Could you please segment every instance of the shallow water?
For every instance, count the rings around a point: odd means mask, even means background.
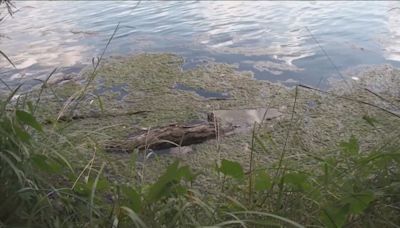
[[[186,91],[193,92],[202,97],[208,99],[227,99],[229,98],[229,94],[227,93],[222,93],[205,90],[206,89],[194,88],[190,87],[183,84],[177,83],[174,88],[180,90]]]
[[[43,79],[55,67],[59,67],[59,74],[77,72],[86,64],[90,64],[92,57],[99,56],[117,24],[121,22],[120,27],[106,54],[114,56],[127,55],[148,51],[155,52],[173,52],[185,56],[184,70],[211,61],[224,62],[237,65],[240,70],[252,70],[257,79],[279,81],[288,84],[303,83],[315,86],[323,86],[329,78],[339,78],[338,74],[324,53],[325,51],[340,71],[362,65],[389,63],[396,66],[400,66],[400,2],[327,2],[299,2],[201,1],[169,1],[163,2],[143,1],[135,8],[136,2],[132,1],[117,2],[111,1],[98,2],[68,1],[62,2],[27,1],[15,3],[19,11],[0,24],[0,49],[8,55],[16,65],[18,69],[14,71],[4,59],[0,60],[0,78],[14,86],[23,81],[30,86],[38,82],[31,79],[39,78]]]

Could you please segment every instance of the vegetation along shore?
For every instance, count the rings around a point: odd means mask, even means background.
[[[22,85],[10,86],[2,79],[3,89],[0,94],[0,227],[241,227],[400,227],[400,97],[400,70],[390,65],[374,65],[341,74],[340,80],[331,80],[327,90],[297,83],[291,87],[265,80],[257,80],[252,71],[243,71],[236,65],[210,60],[184,69],[185,58],[175,53],[159,52],[147,52],[116,57],[103,57],[118,29],[117,25],[102,54],[79,72],[60,75],[56,68],[37,85],[25,90]],[[13,60],[1,51],[0,59],[15,67]],[[13,8],[10,2],[0,0],[0,4]]]

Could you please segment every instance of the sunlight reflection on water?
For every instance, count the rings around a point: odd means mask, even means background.
[[[294,81],[315,85],[323,75],[330,77],[337,77],[336,73],[305,27],[309,28],[322,46],[341,70],[360,65],[388,63],[399,66],[400,56],[400,16],[400,2],[276,2],[224,1],[208,2],[168,1],[164,2],[144,1],[135,9],[136,2],[130,1],[117,2],[111,1],[98,2],[62,1],[47,2],[37,1],[15,2],[20,11],[0,25],[0,49],[14,61],[19,70],[12,70],[5,60],[0,61],[0,70],[2,79],[11,83],[42,77],[56,67],[79,69],[77,65],[90,63],[92,57],[100,53],[117,23],[121,21],[121,26],[108,51],[108,55],[127,55],[146,51],[155,52],[174,52],[184,56],[188,62],[201,56],[206,58],[238,65],[240,70],[253,70],[256,78],[274,81]]]

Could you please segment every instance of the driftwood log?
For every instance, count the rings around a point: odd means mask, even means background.
[[[201,143],[211,139],[236,133],[241,133],[251,131],[255,123],[263,123],[264,120],[270,120],[282,116],[282,113],[275,109],[265,109],[228,110],[218,110],[207,114],[207,120],[183,124],[171,124],[166,126],[145,130],[139,131],[124,140],[115,140],[104,143],[105,149],[110,152],[132,152],[136,149],[149,149],[160,150],[180,146],[186,146]]]
[[[180,146],[184,146],[201,143],[207,140],[214,139],[216,138],[217,134],[222,134],[229,129],[217,129],[215,122],[207,122],[203,122],[188,124],[172,124],[167,126],[141,131],[136,133],[127,139],[122,141],[111,141],[106,143],[105,146],[106,151],[111,152],[133,152],[135,148],[141,150],[144,149],[149,149],[160,150]]]

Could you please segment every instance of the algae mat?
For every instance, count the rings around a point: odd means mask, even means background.
[[[346,82],[352,86],[343,92],[343,84],[333,88],[330,95],[303,88],[289,88],[263,81],[255,80],[251,72],[241,72],[231,65],[211,62],[186,71],[182,70],[183,59],[179,56],[171,54],[142,54],[130,57],[107,59],[93,75],[89,67],[73,80],[54,85],[45,89],[43,93],[39,113],[42,120],[55,119],[62,110],[64,115],[78,115],[88,117],[48,126],[62,129],[62,134],[68,135],[69,139],[78,145],[78,153],[70,156],[84,165],[96,150],[96,159],[99,163],[104,161],[108,163],[107,173],[114,181],[129,182],[135,180],[150,181],[157,177],[161,169],[177,158],[203,173],[200,178],[202,183],[212,183],[218,178],[214,168],[221,158],[239,161],[247,168],[249,161],[250,151],[253,150],[257,167],[269,167],[274,164],[282,150],[287,150],[285,162],[292,162],[311,169],[315,161],[313,157],[317,156],[324,157],[335,156],[337,144],[353,135],[359,139],[362,149],[378,146],[387,136],[397,133],[400,119],[365,103],[392,109],[399,106],[399,101],[391,88],[390,93],[380,92],[385,96],[384,100],[364,90],[376,80],[374,76],[378,74],[390,83],[399,82],[399,70],[391,68],[383,73],[382,69],[374,68],[361,73],[356,81]],[[215,110],[258,110],[262,108],[279,111],[280,117],[264,121],[256,127],[254,133],[257,137],[257,142],[252,146],[252,132],[237,134],[193,146],[188,153],[174,153],[174,155],[154,155],[154,153],[109,154],[101,150],[102,141],[113,139],[123,139],[139,129],[147,129],[172,123],[181,123],[206,119],[206,113]],[[80,100],[69,98],[74,97],[85,88],[85,94]],[[345,99],[332,94],[338,94],[351,99]],[[366,103],[356,102],[359,98]]]

